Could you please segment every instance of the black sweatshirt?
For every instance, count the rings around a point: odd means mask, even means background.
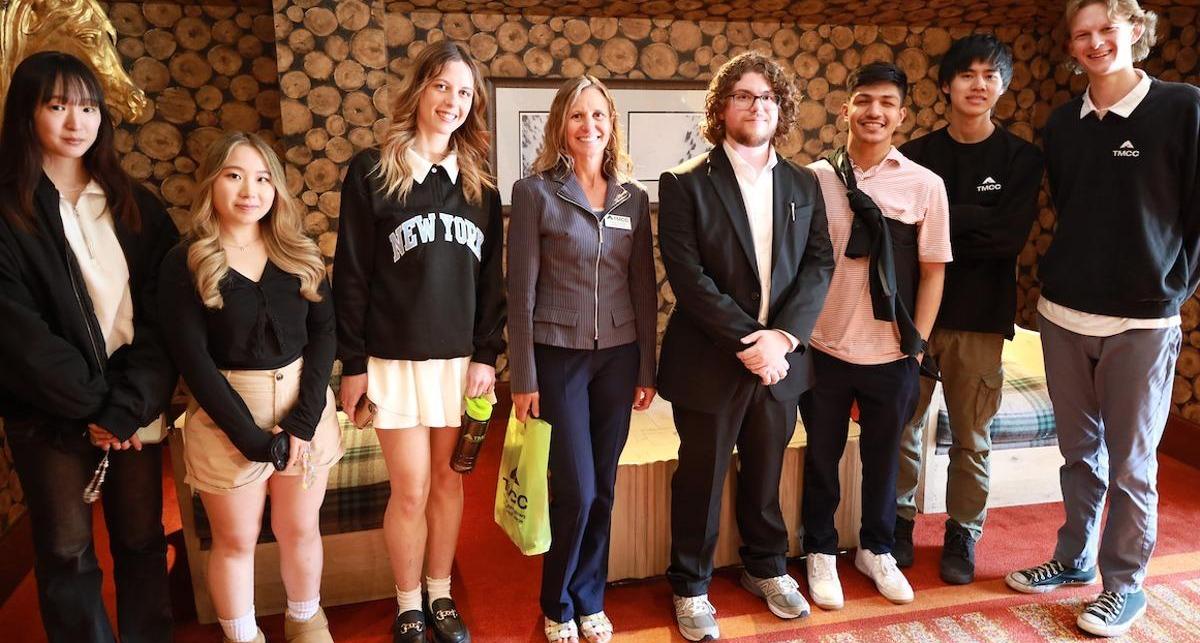
[[[1017,294],[1015,273],[1017,257],[1024,246],[1037,213],[1037,197],[1043,174],[1043,158],[1038,148],[999,126],[987,139],[973,144],[958,143],[945,127],[904,144],[899,150],[907,157],[938,174],[945,184],[950,204],[951,239],[954,261],[947,265],[943,296],[935,326],[948,329],[999,334],[1012,338]]]
[[[361,152],[351,161],[342,186],[339,225],[334,272],[334,289],[338,320],[338,353],[346,375],[365,373],[367,357],[414,361],[471,356],[472,361],[492,365],[504,348],[505,303],[502,270],[503,225],[498,194],[490,188],[484,192],[482,207],[467,203],[459,183],[452,183],[445,171],[435,166],[422,183],[414,183],[404,203],[386,196],[380,177],[373,173],[381,152],[373,149]]]
[[[31,231],[18,229],[0,216],[0,412],[11,430],[23,422],[52,433],[82,433],[90,421],[98,424],[123,441],[159,416],[167,406],[178,378],[161,340],[156,295],[158,269],[163,257],[179,237],[162,204],[147,189],[135,184],[133,195],[142,220],[140,232],[131,231],[115,213],[112,221],[129,269],[129,286],[134,308],[134,340],[105,357],[105,341],[78,264],[65,238],[60,211],[60,194],[44,174],[34,193],[35,220]],[[0,183],[0,199],[15,203],[17,198],[14,186]]]
[[[304,360],[297,403],[279,424],[288,434],[310,441],[325,408],[336,343],[333,303],[328,283],[319,284],[320,302],[310,302],[301,295],[299,278],[278,268],[269,260],[257,283],[232,268],[218,286],[224,301],[221,310],[204,306],[187,265],[187,243],[181,243],[170,251],[161,269],[160,300],[163,311],[170,311],[172,322],[166,329],[167,345],[193,397],[247,459],[266,462],[271,435],[258,427],[245,403],[219,370],[269,370],[286,366],[302,356]]]
[[[1039,265],[1042,293],[1053,302],[1082,312],[1119,317],[1159,319],[1177,315],[1182,302],[1196,290],[1200,273],[1200,87],[1151,79],[1150,91],[1126,119],[1111,111],[1101,120],[1094,112],[1081,119],[1082,95],[1056,109],[1049,118],[1044,133],[1049,182],[1058,218],[1053,242]]]

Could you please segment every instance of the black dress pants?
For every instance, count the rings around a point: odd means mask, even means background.
[[[713,567],[712,561],[717,541],[722,492],[733,449],[737,446],[739,463],[736,485],[736,519],[743,544],[739,551],[747,571],[756,577],[767,578],[785,574],[788,538],[779,503],[780,476],[785,449],[796,428],[796,400],[779,401],[756,379],[745,378],[737,387],[729,404],[718,413],[712,414],[673,405],[674,420],[680,438],[679,463],[672,479],[671,519],[672,551],[667,576],[675,594],[681,596],[695,596],[707,593]]]
[[[5,429],[31,517],[35,552],[34,568],[43,625],[50,643],[111,643],[116,640],[101,598],[102,575],[94,550],[92,506],[82,501],[82,494],[103,454],[81,435],[47,435],[43,427],[17,423],[6,424]],[[101,496],[114,564],[118,629],[122,643],[166,643],[172,640],[172,622],[166,560],[167,547],[162,521],[162,450],[160,445],[146,445],[142,451],[113,451]]]
[[[800,397],[800,412],[807,434],[802,502],[803,546],[805,553],[837,554],[838,537],[834,516],[840,502],[839,464],[847,442],[851,405],[857,400],[861,430],[859,445],[862,467],[862,518],[859,546],[877,554],[890,553],[894,544],[899,443],[903,428],[913,413],[919,390],[918,368],[915,359],[907,358],[880,365],[858,365],[846,362],[814,349],[813,357],[816,385]]]

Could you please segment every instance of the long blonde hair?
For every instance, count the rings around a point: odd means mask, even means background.
[[[622,132],[614,101],[608,88],[595,76],[586,75],[567,80],[560,88],[553,99],[545,128],[542,145],[531,169],[536,173],[551,171],[560,165],[573,170],[573,161],[566,147],[566,128],[568,112],[585,89],[596,88],[605,99],[609,111],[611,135],[605,148],[602,166],[604,176],[613,178],[622,183],[630,180],[632,172],[632,161],[624,149]]]
[[[450,147],[457,152],[457,161],[464,195],[470,204],[482,205],[484,189],[495,187],[495,182],[486,167],[489,152],[490,136],[486,120],[487,98],[479,67],[462,46],[449,41],[440,41],[429,45],[418,54],[408,81],[400,90],[393,109],[392,121],[381,149],[381,158],[373,173],[382,178],[387,196],[403,200],[408,196],[414,181],[406,154],[412,148],[417,128],[417,111],[421,95],[448,63],[456,61],[464,63],[471,70],[473,81],[473,96],[470,110],[464,122],[451,134]]]
[[[220,228],[218,215],[212,203],[212,187],[234,148],[240,145],[248,145],[258,152],[268,169],[271,183],[276,193],[272,209],[258,222],[268,259],[281,270],[299,277],[301,296],[310,301],[320,301],[319,286],[326,275],[325,265],[318,246],[303,232],[301,206],[287,189],[284,170],[276,154],[264,140],[254,133],[232,132],[226,134],[211,145],[201,166],[201,178],[192,203],[186,235],[188,243],[187,265],[193,277],[198,294],[206,307],[216,309],[223,308],[223,299],[218,287],[229,271],[228,259],[219,239]]]

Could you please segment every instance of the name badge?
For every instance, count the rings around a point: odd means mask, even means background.
[[[605,226],[607,227],[626,230],[632,230],[631,219],[629,216],[622,216],[610,214],[605,217]]]

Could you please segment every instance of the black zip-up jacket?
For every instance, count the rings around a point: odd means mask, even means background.
[[[372,172],[381,157],[378,149],[368,149],[354,156],[342,185],[339,227],[333,273],[333,288],[337,322],[338,350],[345,376],[365,373],[368,356],[394,360],[448,359],[470,355],[471,361],[494,366],[505,345],[503,335],[506,313],[502,268],[503,226],[497,191],[486,189],[480,207],[467,202],[461,188],[462,176],[452,184],[446,172],[435,167],[422,183],[415,183],[403,203],[386,195],[381,179]]]
[[[128,265],[134,310],[134,340],[106,357],[105,342],[76,259],[65,238],[60,212],[60,194],[44,174],[34,194],[35,226],[31,231],[16,229],[0,216],[0,414],[9,422],[30,422],[47,432],[84,432],[88,423],[95,422],[123,441],[164,412],[178,378],[161,339],[156,298],[157,274],[162,258],[177,241],[177,230],[160,202],[147,189],[135,184],[134,197],[142,219],[141,232],[132,231],[115,215],[114,227]],[[16,200],[12,184],[0,186],[0,199]]]

